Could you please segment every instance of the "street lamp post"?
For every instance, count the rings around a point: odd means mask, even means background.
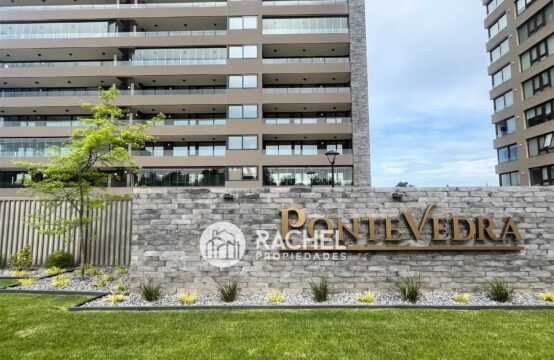
[[[315,177],[316,173],[313,171],[308,171],[307,174],[310,180],[310,187],[313,188],[313,184]]]
[[[330,150],[325,153],[325,156],[326,154],[328,160],[331,165],[332,174],[331,180],[331,184],[334,189],[335,186],[335,176],[334,167],[336,159],[337,156],[341,154],[338,151],[334,150]]]

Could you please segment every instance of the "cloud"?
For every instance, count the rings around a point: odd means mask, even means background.
[[[498,185],[498,180],[494,172],[496,156],[492,148],[494,130],[490,122],[492,106],[488,96],[490,80],[486,72],[488,61],[485,49],[486,33],[483,28],[484,10],[482,4],[461,0],[398,0],[394,2],[367,1],[368,65],[373,184],[377,186],[394,186],[398,181],[406,180],[419,186],[458,185]]]

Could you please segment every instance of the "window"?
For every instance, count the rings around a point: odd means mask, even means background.
[[[548,5],[543,8],[530,18],[524,24],[518,28],[519,42],[522,43],[535,33],[554,20],[554,5],[551,1]]]
[[[520,185],[520,181],[519,172],[512,172],[508,173],[500,174],[500,186],[518,186]]]
[[[256,150],[258,147],[258,139],[257,135],[240,135],[236,136],[228,136],[228,150]]]
[[[257,16],[240,16],[236,17],[229,17],[229,30],[251,29],[257,29],[257,26],[258,20]]]
[[[518,155],[517,144],[514,144],[504,147],[498,149],[498,162],[501,163],[505,163],[517,160],[518,159]]]
[[[491,0],[486,6],[487,10],[487,14],[489,14],[495,10],[499,5],[503,3],[504,0]]]
[[[529,157],[532,157],[545,154],[554,152],[554,143],[553,139],[554,133],[551,133],[529,139],[528,144]]]
[[[228,119],[243,119],[258,118],[258,112],[257,105],[228,105]]]
[[[516,5],[517,13],[518,17],[520,15],[536,1],[534,0],[516,0]]]
[[[506,39],[496,47],[490,52],[491,58],[491,62],[495,62],[497,60],[501,57],[509,52],[509,39]]]
[[[552,80],[554,77],[554,67],[551,68],[542,72],[528,80],[523,83],[524,97],[526,99],[535,95],[538,93],[543,91],[552,87]]]
[[[527,51],[520,56],[521,66],[522,72],[528,69],[536,63],[541,61],[546,58],[554,54],[554,33],[547,38],[538,43],[532,47]]]
[[[554,164],[542,167],[530,169],[531,181],[531,186],[543,186],[554,185]]]
[[[225,186],[225,168],[180,168],[164,169],[142,168],[138,172],[134,177],[134,186],[147,186],[152,187],[161,186],[165,187],[169,186],[192,187],[203,186],[201,187],[212,186]]]
[[[249,167],[228,167],[228,181],[253,181],[258,179],[258,167],[254,166]]]
[[[250,59],[257,58],[257,45],[241,45],[239,46],[229,46],[229,58],[234,59]]]
[[[510,91],[506,93],[495,99],[494,100],[494,108],[495,112],[499,112],[513,105],[513,93],[510,89]]]
[[[257,88],[257,75],[229,75],[229,80],[228,87],[231,88]]]
[[[263,18],[263,34],[312,34],[335,33],[348,33],[348,17],[340,17],[301,17],[279,18]]]
[[[498,34],[501,31],[507,26],[507,16],[508,15],[504,14],[488,29],[489,31],[489,38],[491,38]]]
[[[263,167],[263,186],[313,186],[330,185],[332,178],[330,167]],[[340,167],[335,167],[334,185],[339,186],[353,186],[353,171],[352,167]]]
[[[510,79],[511,79],[511,65],[509,64],[497,72],[492,76],[493,86],[494,87],[498,86]]]
[[[508,119],[501,121],[496,124],[496,133],[498,138],[501,137],[514,133],[516,130],[515,118],[513,117]]]
[[[527,127],[532,127],[543,123],[549,121],[554,120],[554,115],[553,111],[554,105],[554,99],[549,101],[541,104],[526,111],[525,114],[527,122]]]

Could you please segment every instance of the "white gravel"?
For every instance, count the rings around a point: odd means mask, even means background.
[[[30,277],[39,277],[46,276],[46,269],[42,268],[33,268],[28,272]],[[11,271],[6,268],[2,268],[4,269],[0,269],[0,276],[3,277],[12,277]]]

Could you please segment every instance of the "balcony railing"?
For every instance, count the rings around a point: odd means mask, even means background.
[[[85,126],[82,122],[78,120],[38,120],[34,121],[28,120],[20,121],[4,120],[0,119],[0,127],[70,127]]]
[[[222,88],[206,88],[204,89],[147,89],[139,90],[139,89],[131,91],[130,90],[122,91],[121,92],[122,95],[182,95],[191,95],[214,94],[225,94],[226,89]]]
[[[302,34],[346,34],[349,32],[348,28],[303,28],[305,29],[297,28],[282,28],[278,29],[263,29],[263,35],[281,35]]]
[[[329,150],[325,149],[303,150],[299,152],[295,152],[295,150],[286,150],[268,149],[264,149],[263,153],[267,156],[313,156],[324,155]],[[352,149],[344,149],[339,150],[340,155],[352,155]]]
[[[342,124],[351,123],[352,121],[351,117],[329,117],[325,118],[264,118],[264,123],[270,125],[303,125],[326,124]]]
[[[52,62],[24,62],[4,63],[0,63],[0,68],[40,68],[44,67],[53,68],[66,68],[89,67],[97,67],[146,66],[164,66],[187,65],[226,65],[226,59],[184,59],[182,60],[159,60],[137,61],[126,61],[122,60],[114,61],[74,61]]]
[[[350,93],[350,87],[292,87],[288,88],[264,88],[263,91],[264,94],[300,94],[323,93]]]
[[[167,31],[145,32],[117,32],[95,33],[60,33],[16,34],[4,34],[0,35],[0,39],[58,39],[81,38],[104,38],[119,37],[123,38],[132,37],[157,37],[180,36],[213,36],[226,35],[226,30],[200,30],[198,31]]]
[[[219,119],[167,119],[155,121],[153,123],[154,126],[193,126],[214,125],[226,125],[226,118],[221,118]],[[152,122],[152,120],[145,120],[142,119],[138,120],[133,120],[133,123],[140,124],[144,124]]]
[[[263,64],[313,64],[334,63],[349,63],[351,58],[347,57],[301,57],[297,58],[263,58]]]
[[[2,90],[1,95],[2,98],[13,97],[35,97],[58,96],[98,96],[100,91],[91,89],[73,90],[67,89],[69,90],[45,90],[41,91],[35,90]],[[225,94],[226,89],[214,88],[207,88],[203,89],[151,89],[121,90],[119,95],[134,95],[138,96],[145,95],[186,95],[209,94]]]
[[[292,6],[315,5],[331,5],[346,4],[348,0],[299,0],[265,1],[265,0],[261,2],[263,6]]]
[[[222,7],[227,6],[227,2],[223,1],[219,2],[199,2],[177,3],[158,3],[136,4],[94,4],[72,5],[61,5],[39,6],[0,6],[0,12],[36,11],[71,10],[81,10],[104,9],[132,9],[155,8],[189,8]]]

